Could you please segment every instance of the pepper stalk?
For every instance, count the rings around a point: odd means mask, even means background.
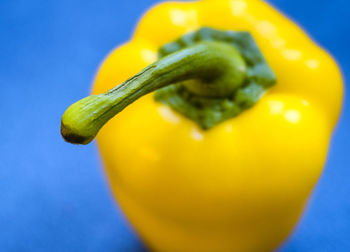
[[[168,44],[161,48],[160,52],[167,55],[161,58],[121,84],[102,94],[89,96],[71,105],[62,116],[61,127],[61,133],[65,141],[76,144],[87,144],[91,142],[105,123],[134,101],[147,94],[159,89],[156,99],[169,105],[174,109],[197,122],[202,129],[207,129],[222,121],[234,116],[255,103],[264,92],[264,87],[269,87],[276,81],[273,73],[268,67],[257,47],[247,38],[246,33],[242,34],[219,31],[207,28],[203,28],[195,32],[184,36],[177,41]],[[234,38],[231,43],[227,43],[227,38]],[[184,45],[183,41],[193,41]],[[248,42],[242,45],[242,41]]]

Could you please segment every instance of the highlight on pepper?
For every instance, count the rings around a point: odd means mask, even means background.
[[[333,59],[297,26],[265,2],[258,0],[204,0],[193,2],[172,2],[159,4],[148,11],[141,20],[131,40],[111,53],[98,71],[91,95],[71,105],[62,116],[61,133],[65,141],[76,144],[88,144],[96,137],[110,185],[123,211],[144,242],[154,251],[177,252],[274,251],[287,239],[301,216],[313,188],[322,172],[332,132],[338,119],[342,103],[342,81],[340,71]]]

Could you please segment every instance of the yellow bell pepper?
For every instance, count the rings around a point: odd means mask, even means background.
[[[120,112],[103,127],[96,138],[113,192],[127,217],[148,246],[156,251],[171,252],[231,252],[272,251],[280,246],[294,228],[323,169],[331,134],[339,116],[342,102],[342,81],[340,71],[332,58],[318,46],[297,26],[265,2],[258,0],[205,0],[193,2],[172,2],[159,4],[145,14],[130,41],[114,50],[106,59],[97,74],[93,88],[93,95],[71,106],[63,115],[61,132],[68,142],[86,143],[92,140],[100,128],[115,114]],[[214,85],[220,85],[220,68],[226,71],[227,57],[235,58],[234,68],[238,71],[232,73],[240,88],[250,81],[248,68],[252,66],[239,50],[226,48],[223,42],[199,42],[187,47],[185,37],[172,44],[168,44],[186,34],[195,34],[202,26],[222,31],[249,32],[270,68],[270,82],[249,106],[236,113],[207,125],[189,114],[186,106],[177,108],[169,101],[154,99],[154,94],[145,95],[121,112],[123,108],[140,96],[156,89],[147,87],[154,82],[160,87],[179,82],[189,92],[209,100],[227,99],[234,104],[238,98],[232,98],[232,92],[238,92],[237,86],[232,90],[223,88],[231,95],[231,101],[216,89],[212,98],[209,91],[204,95],[204,86],[192,80],[197,76],[203,84],[213,71],[219,79]],[[157,61],[157,52],[166,45],[179,46],[183,47]],[[146,83],[142,88],[147,90],[138,94],[141,81]],[[177,79],[173,77],[183,71],[188,71]],[[194,66],[190,72],[185,64]],[[160,73],[159,68],[165,66],[166,70]],[[121,87],[111,88],[124,81]]]

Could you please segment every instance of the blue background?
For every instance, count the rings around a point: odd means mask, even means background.
[[[126,251],[137,252],[146,251],[128,224],[112,199],[100,164],[95,145],[79,147],[64,143],[59,134],[60,116],[68,105],[87,94],[97,66],[111,49],[129,38],[141,14],[156,1],[152,0],[134,1],[103,0],[99,1],[47,0],[0,0],[0,180],[0,251],[10,252],[35,251]],[[340,252],[350,251],[350,145],[349,121],[350,107],[346,102],[343,114],[333,139],[326,168],[304,217],[288,243],[282,248],[282,252],[300,251],[315,252],[325,251]],[[271,0],[272,3],[299,23],[323,46],[333,54],[342,68],[345,79],[350,79],[350,61],[349,48],[350,42],[348,12],[350,4],[347,0]]]

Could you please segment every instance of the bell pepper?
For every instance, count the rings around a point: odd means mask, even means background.
[[[338,119],[342,103],[342,78],[335,61],[296,25],[268,4],[259,0],[204,0],[193,2],[170,2],[157,5],[145,14],[130,41],[111,52],[98,71],[91,95],[70,106],[62,117],[61,134],[69,142],[86,144],[93,140],[99,130],[97,142],[111,187],[122,209],[133,226],[148,246],[156,251],[172,252],[225,252],[272,251],[280,246],[290,234],[301,216],[310,195],[323,169],[332,132]]]

